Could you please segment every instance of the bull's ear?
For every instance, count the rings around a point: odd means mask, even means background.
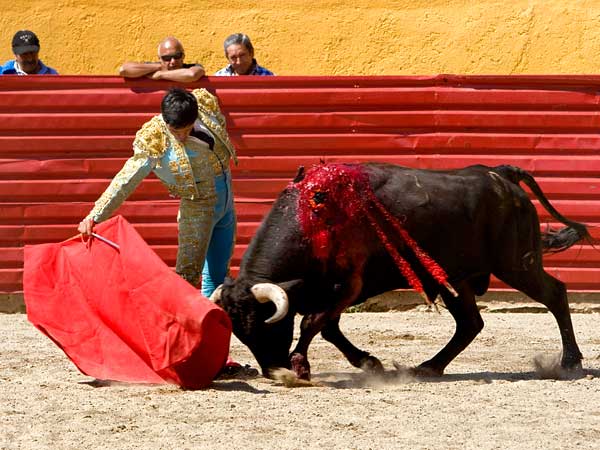
[[[287,292],[288,298],[293,298],[295,293],[303,287],[304,281],[301,279],[295,279],[297,280],[292,280],[284,282],[278,283],[276,284]]]
[[[297,183],[303,180],[305,175],[304,172],[304,166],[300,166],[299,165],[298,170],[293,180],[294,183]]]

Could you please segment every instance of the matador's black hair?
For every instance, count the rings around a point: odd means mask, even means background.
[[[174,128],[181,128],[194,123],[198,116],[198,105],[195,96],[184,89],[180,88],[171,88],[164,96],[161,103],[161,111],[163,118],[166,123]]]

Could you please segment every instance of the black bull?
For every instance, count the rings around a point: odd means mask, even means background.
[[[576,342],[564,284],[543,270],[542,252],[564,250],[589,235],[584,225],[566,219],[552,207],[531,175],[514,166],[475,166],[449,171],[418,170],[387,164],[368,163],[361,165],[335,165],[339,169],[365,175],[366,185],[357,187],[330,171],[327,186],[321,187],[314,181],[310,181],[308,215],[317,221],[322,219],[323,230],[313,224],[312,235],[302,222],[308,216],[300,210],[302,190],[311,171],[305,175],[301,169],[296,178],[279,196],[251,242],[243,258],[237,280],[227,279],[212,297],[231,317],[234,333],[253,353],[266,377],[276,367],[292,368],[300,378],[310,379],[310,369],[307,354],[310,343],[317,333],[337,347],[353,366],[377,372],[384,371],[380,361],[351,343],[339,329],[340,315],[346,308],[388,290],[414,287],[389,248],[390,243],[413,270],[427,298],[435,299],[439,294],[456,322],[456,330],[449,342],[435,356],[414,369],[419,374],[441,375],[446,367],[482,330],[484,324],[474,299],[487,291],[491,275],[546,306],[557,320],[562,342],[562,366],[567,369],[580,369],[582,356]],[[450,291],[426,270],[416,254],[399,235],[399,228],[390,219],[400,226],[444,271],[457,294]],[[519,182],[526,184],[553,217],[567,226],[558,231],[541,232],[537,212]],[[293,336],[293,320],[296,313],[302,315],[300,336],[295,349],[289,354]],[[380,208],[370,205],[362,209],[348,210],[348,204],[370,196]],[[320,234],[325,236],[322,246],[314,245]],[[350,190],[358,195],[338,196]],[[343,198],[345,205],[333,204]]]

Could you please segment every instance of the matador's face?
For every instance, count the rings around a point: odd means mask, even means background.
[[[190,134],[193,128],[194,124],[192,122],[192,124],[180,128],[176,128],[171,125],[167,125],[169,130],[177,139],[179,142],[183,143],[186,141]]]

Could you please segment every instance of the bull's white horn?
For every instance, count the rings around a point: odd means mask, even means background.
[[[221,298],[221,294],[223,286],[223,284],[221,284],[214,290],[209,299],[211,302],[216,303]]]
[[[270,324],[279,321],[285,317],[289,308],[289,303],[286,292],[282,288],[275,284],[269,283],[258,283],[251,287],[251,291],[259,303],[265,303],[270,301],[274,303],[276,308],[276,312],[269,319],[265,320],[265,323]]]

